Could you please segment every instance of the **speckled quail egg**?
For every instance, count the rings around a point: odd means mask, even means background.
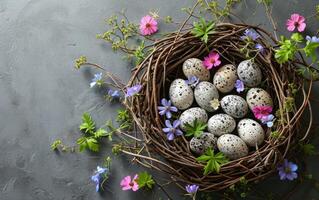
[[[191,59],[187,59],[183,64],[183,71],[185,76],[187,77],[192,76],[196,76],[199,80],[204,81],[208,81],[210,78],[210,71],[204,67],[201,60],[197,58],[189,58]]]
[[[273,107],[273,102],[271,97],[269,93],[264,90],[260,88],[252,88],[247,92],[246,99],[247,103],[249,107],[251,110],[256,106],[269,106]]]
[[[198,105],[204,109],[209,112],[212,112],[216,110],[211,106],[210,100],[211,102],[213,99],[217,99],[219,98],[219,94],[218,91],[215,86],[211,83],[206,81],[201,81],[196,87],[194,91],[194,93],[195,99]]]
[[[193,90],[192,90],[190,86],[186,84],[185,80],[181,79],[177,79],[173,81],[170,86],[169,91],[170,100],[171,100],[174,106],[181,110],[184,110],[188,108],[192,105],[194,98]]]
[[[249,146],[251,147],[255,147],[263,143],[265,136],[264,131],[261,125],[257,122],[251,119],[243,119],[239,121],[237,129],[239,137]]]
[[[216,87],[219,91],[223,93],[227,93],[231,91],[234,88],[235,84],[236,81],[238,77],[237,76],[236,67],[230,64],[227,64],[218,69],[213,78],[213,82]]]
[[[236,121],[231,116],[221,113],[223,114],[217,114],[212,116],[208,121],[208,131],[213,134],[217,136],[222,136],[220,135],[227,134],[233,132],[236,127]]]
[[[194,137],[190,140],[190,147],[191,151],[197,154],[201,154],[205,153],[206,150],[210,148],[212,149],[216,149],[217,147],[217,138],[214,136],[215,135],[207,132],[203,132],[198,138]]]
[[[182,113],[179,119],[181,122],[180,128],[185,131],[185,127],[187,123],[192,125],[196,119],[201,122],[206,123],[207,123],[208,117],[208,116],[205,110],[199,107],[194,107],[186,110]]]
[[[244,82],[245,85],[249,87],[254,87],[260,84],[262,80],[262,73],[260,67],[255,63],[251,60],[246,60],[244,61],[243,61],[238,65],[237,72],[239,79]]]
[[[235,135],[231,134],[225,134],[221,136],[220,136],[217,141],[217,146],[220,152],[221,152],[230,159],[233,160],[243,157],[247,155],[248,155],[248,148],[244,141],[239,137]]]
[[[242,118],[247,114],[248,110],[248,106],[246,102],[242,97],[235,95],[228,95],[224,97],[223,97],[220,102],[222,108],[225,113],[235,118]]]

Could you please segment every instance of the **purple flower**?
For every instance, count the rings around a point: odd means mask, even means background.
[[[195,76],[192,75],[188,77],[188,80],[185,80],[186,84],[187,84],[193,88],[197,87],[196,86],[199,82],[199,78]]]
[[[255,30],[250,28],[251,29],[246,29],[243,36],[240,37],[242,41],[243,40],[252,40],[254,41],[260,37],[260,36]]]
[[[199,186],[194,184],[192,185],[188,185],[185,187],[187,192],[190,194],[195,194],[199,188]]]
[[[102,83],[102,73],[96,73],[98,74],[94,74],[94,79],[93,77],[91,84],[90,82],[90,86],[91,88],[95,86],[96,85],[101,85]]]
[[[91,180],[96,184],[96,192],[100,191],[99,190],[100,185],[100,181],[102,177],[103,174],[108,172],[108,169],[106,168],[101,167],[97,166],[97,170],[95,171],[94,175],[91,176]]]
[[[239,93],[243,91],[244,91],[245,87],[244,89],[244,85],[243,81],[242,81],[238,79],[237,81],[236,79],[235,85],[236,91]]]
[[[167,101],[164,97],[161,101],[162,106],[158,106],[159,114],[162,115],[166,115],[166,116],[169,120],[172,116],[171,112],[177,112],[178,110],[177,108],[171,105],[171,101],[169,100]]]
[[[279,173],[280,179],[281,180],[287,180],[291,181],[297,178],[298,176],[298,174],[296,172],[298,168],[298,167],[295,163],[291,162],[290,162],[286,159],[285,159],[283,164],[278,167],[277,169]]]
[[[265,50],[263,46],[259,43],[258,42],[255,46],[255,47],[260,53],[264,54],[265,52]]]
[[[133,96],[139,92],[140,92],[141,88],[142,90],[142,85],[138,84],[136,85],[135,85],[131,87],[127,88],[127,91],[125,97],[129,97]]]
[[[166,128],[161,129],[167,134],[167,138],[168,140],[172,140],[177,136],[183,135],[183,133],[179,128],[179,127],[181,123],[181,121],[179,120],[175,120],[172,125],[170,121],[171,120],[166,120],[165,122]]]
[[[114,90],[110,89],[108,91],[108,96],[112,98],[116,98],[120,97],[120,94],[118,90]]]
[[[312,36],[306,36],[306,40],[312,43],[319,43],[319,38],[315,36],[310,37]]]
[[[263,116],[261,119],[261,121],[262,123],[267,125],[267,127],[271,128],[273,125],[274,119],[274,115],[272,114],[268,114],[270,115]]]

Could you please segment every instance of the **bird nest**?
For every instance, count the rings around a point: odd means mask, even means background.
[[[258,27],[241,24],[222,23],[217,25],[214,33],[210,35],[206,45],[188,31],[180,31],[169,35],[153,44],[154,50],[134,69],[127,87],[140,83],[143,87],[139,94],[125,100],[124,104],[130,112],[138,130],[136,134],[139,139],[131,148],[126,148],[123,152],[133,156],[135,161],[146,167],[155,169],[168,174],[175,183],[182,188],[187,184],[198,184],[201,191],[218,191],[229,187],[237,183],[243,176],[249,182],[255,182],[263,179],[274,173],[278,164],[286,157],[291,156],[293,147],[301,140],[306,138],[310,130],[311,120],[308,129],[302,131],[300,122],[305,109],[310,106],[309,97],[312,83],[304,90],[304,79],[297,74],[296,69],[301,66],[307,66],[301,55],[292,62],[279,64],[274,57],[274,47],[279,43],[270,33]],[[248,59],[242,51],[245,44],[240,38],[248,27],[254,29],[261,35],[257,42],[264,46],[266,51],[262,54],[257,54],[254,60],[261,68],[265,83],[265,88],[273,99],[277,120],[276,127],[271,131],[276,133],[276,138],[268,128],[267,136],[264,143],[244,157],[234,160],[222,165],[220,172],[203,175],[204,164],[197,161],[195,155],[191,152],[188,139],[183,136],[176,138],[172,141],[167,140],[166,134],[161,130],[165,127],[163,118],[158,114],[158,106],[161,98],[168,96],[168,89],[172,81],[179,77],[185,79],[182,70],[182,65],[185,60],[195,57],[201,59],[208,53],[208,49],[214,49],[222,56],[223,62],[236,66],[242,61]],[[294,98],[292,83],[294,88],[298,90],[298,103],[290,100]],[[286,107],[290,104],[290,110]]]

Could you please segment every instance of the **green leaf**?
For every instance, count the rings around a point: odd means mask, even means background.
[[[80,128],[80,130],[85,132],[86,133],[93,134],[95,129],[95,123],[92,119],[92,118],[89,114],[85,112],[84,114],[83,112],[82,119],[82,123],[79,128]]]
[[[62,143],[63,142],[59,139],[55,140],[51,145],[51,150],[53,151],[58,149],[58,148]]]
[[[145,187],[145,186],[150,189],[152,189],[154,184],[155,184],[155,182],[152,177],[148,172],[142,172],[138,174],[137,182],[139,186],[139,188]]]
[[[101,128],[99,129],[94,133],[94,137],[98,139],[98,138],[103,137],[108,135],[106,130]]]
[[[78,146],[79,144],[79,151],[81,152],[86,149],[90,149],[89,150],[97,152],[99,150],[99,146],[98,142],[95,138],[91,137],[80,137],[77,141]]]
[[[275,51],[275,57],[279,64],[280,63],[284,63],[288,61],[293,59],[296,52],[297,52],[298,48],[295,42],[292,42],[292,40],[286,39],[283,37],[282,37],[280,42],[280,46],[278,50],[277,48]]]
[[[185,132],[186,132],[185,136],[192,137],[190,136],[199,137],[201,135],[207,126],[207,124],[200,121],[196,118],[194,122],[193,123],[193,124],[186,123],[185,126]]]
[[[79,146],[79,151],[81,152],[86,149],[88,148],[88,143],[87,145],[86,137],[79,137],[81,138],[77,139],[77,143]]]
[[[228,162],[228,160],[222,152],[218,152],[216,155],[213,150],[211,148],[207,150],[204,155],[202,155],[196,159],[198,161],[206,164],[204,168],[204,175],[206,175],[212,172],[214,172],[219,173],[220,171],[221,165],[222,165]]]
[[[318,43],[307,41],[306,45],[303,49],[303,50],[305,53],[307,57],[311,57],[313,62],[317,59],[316,53],[316,49],[319,47],[319,43]]]
[[[198,22],[194,22],[193,26],[194,26],[191,32],[194,36],[199,38],[205,43],[209,42],[208,41],[209,35],[213,34],[214,32],[215,27],[215,23],[213,22],[206,22],[204,18],[201,17],[199,21]]]
[[[94,138],[88,138],[87,140],[88,148],[93,151],[95,152],[99,151],[99,146],[98,141]]]
[[[84,64],[87,62],[87,58],[84,56],[80,56],[79,58],[75,60],[75,68],[78,69]]]
[[[300,33],[293,33],[291,37],[291,41],[292,40],[298,43],[299,43],[303,42],[304,38],[303,37]]]

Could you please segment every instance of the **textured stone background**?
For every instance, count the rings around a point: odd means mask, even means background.
[[[122,60],[120,54],[114,54],[104,42],[95,38],[96,34],[106,30],[104,19],[123,8],[127,8],[127,15],[132,21],[137,21],[152,8],[159,8],[161,16],[170,15],[175,19],[184,19],[185,14],[179,11],[181,7],[194,4],[192,0],[164,0],[158,1],[126,0],[0,0],[0,145],[0,200],[6,200],[89,199],[117,199],[121,200],[130,199],[165,199],[164,195],[157,189],[152,192],[144,192],[133,193],[120,191],[119,182],[124,175],[134,173],[141,169],[128,163],[128,158],[123,157],[114,161],[112,174],[105,192],[101,194],[95,192],[89,178],[97,164],[101,163],[101,157],[109,154],[110,148],[106,147],[99,155],[87,153],[59,154],[50,151],[50,143],[59,137],[67,144],[72,145],[79,134],[77,129],[81,115],[85,110],[94,113],[93,118],[101,125],[105,120],[114,117],[118,106],[104,101],[101,94],[106,91],[89,89],[88,85],[94,71],[88,69],[77,71],[73,68],[74,59],[84,54],[91,60],[102,65],[125,80],[129,79],[130,64]],[[308,16],[313,15],[316,0],[288,0],[275,1],[274,10],[274,17],[278,21],[280,29],[285,30],[284,23],[293,11]],[[235,12],[248,23],[259,24],[269,29],[268,22],[263,9],[251,0],[247,0],[235,8]],[[264,189],[284,192],[294,184],[283,184],[275,177],[256,187]],[[318,192],[312,189],[309,184],[304,184],[291,199],[318,199]],[[308,22],[307,34],[313,34],[318,28],[318,23],[312,17]],[[310,157],[310,167],[318,179],[318,157]],[[175,200],[184,198],[171,186],[168,190],[175,191]],[[166,30],[172,27],[160,24],[160,30]],[[318,87],[314,92],[314,97],[318,96]],[[318,120],[318,112],[315,112],[315,121]],[[314,105],[313,110],[318,111],[318,105]]]

